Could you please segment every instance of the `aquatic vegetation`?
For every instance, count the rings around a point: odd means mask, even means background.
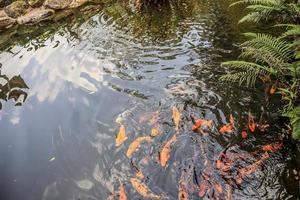
[[[18,180],[9,191],[18,190],[18,186],[24,186],[20,181],[48,184],[46,188],[32,187],[23,194],[25,199],[34,192],[44,195],[40,199],[74,198],[79,199],[105,199],[110,200],[123,199],[223,199],[260,198],[253,191],[266,191],[265,198],[287,195],[297,197],[298,187],[294,184],[284,184],[291,179],[287,174],[297,177],[299,169],[290,162],[289,146],[285,147],[281,142],[271,140],[270,133],[277,136],[278,128],[267,108],[265,117],[260,113],[265,107],[259,105],[264,96],[261,90],[242,90],[237,87],[223,86],[217,82],[220,68],[216,67],[225,58],[237,55],[232,45],[240,39],[234,22],[237,14],[230,14],[225,1],[201,1],[186,0],[174,1],[165,7],[154,7],[155,12],[149,8],[138,12],[131,4],[129,8],[125,6],[128,2],[116,3],[87,19],[85,14],[78,12],[85,19],[69,17],[65,25],[60,22],[55,25],[44,26],[40,23],[38,34],[33,31],[19,33],[20,43],[15,37],[11,37],[9,45],[5,45],[1,60],[8,66],[10,74],[21,73],[33,88],[29,92],[30,100],[21,108],[12,108],[11,104],[0,113],[3,130],[0,141],[5,152],[13,152],[5,157],[7,170],[13,165],[25,161],[24,165],[20,165],[23,176],[8,173],[7,179],[14,178]],[[78,83],[82,78],[96,87],[95,93],[86,92]],[[267,92],[275,98],[281,86],[279,82],[271,82]],[[26,137],[26,144],[19,147],[11,144],[17,144]],[[266,151],[271,157],[259,162]],[[20,123],[13,124],[14,116],[20,117]],[[45,174],[46,179],[36,176],[36,172]],[[248,123],[248,110],[254,123]],[[223,134],[218,130],[224,126],[227,127]],[[53,183],[48,183],[49,174]],[[148,97],[142,99],[139,94]],[[18,135],[17,140],[11,135]],[[21,154],[20,150],[28,149]],[[43,165],[36,165],[39,161]]]
[[[285,27],[287,29],[281,36],[262,33],[247,33],[243,34],[249,39],[240,45],[242,52],[240,57],[244,59],[223,62],[222,66],[231,68],[237,70],[224,75],[220,78],[222,81],[237,82],[241,85],[253,86],[259,81],[267,86],[266,91],[266,95],[273,95],[276,93],[280,94],[285,105],[282,109],[283,115],[289,117],[292,125],[294,126],[292,135],[294,139],[300,139],[300,135],[297,123],[299,119],[299,113],[294,111],[300,103],[300,79],[299,46],[300,27],[298,23],[300,18],[300,7],[299,3],[294,3],[283,0],[242,0],[230,5],[235,6],[239,4],[247,4],[247,9],[251,11],[239,21],[241,23],[246,22],[257,23],[264,21],[272,20],[278,23],[286,23],[277,25],[271,28]],[[249,116],[249,120],[248,127],[252,133],[255,131],[255,124],[252,117]]]

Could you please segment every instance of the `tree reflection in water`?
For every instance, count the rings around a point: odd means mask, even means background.
[[[26,99],[28,95],[26,91],[26,89],[29,89],[22,77],[20,75],[16,76],[11,77],[13,78],[9,78],[4,74],[1,73],[2,65],[0,62],[0,111],[2,108],[2,102],[5,101],[5,102],[11,99],[13,99],[15,102],[15,106],[19,106],[26,101]]]

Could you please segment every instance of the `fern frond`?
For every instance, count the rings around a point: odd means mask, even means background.
[[[238,22],[239,24],[247,22],[252,23],[258,23],[260,21],[264,18],[265,18],[265,16],[260,14],[259,12],[252,12],[248,14],[241,18]]]
[[[264,12],[264,14],[269,14],[274,11],[281,11],[282,7],[283,6],[276,6],[260,5],[250,5],[246,7],[247,9],[257,12]]]
[[[241,57],[245,58],[249,58],[253,60],[258,63],[260,63],[265,67],[263,68],[271,74],[275,75],[284,68],[288,66],[289,64],[283,60],[273,55],[272,53],[264,51],[263,50],[250,47],[246,47],[248,48],[243,48],[243,50],[241,56]]]
[[[228,61],[222,63],[222,66],[226,66],[237,69],[242,70],[244,70],[242,72],[238,72],[231,74],[230,73],[225,75],[221,76],[220,80],[222,81],[233,82],[238,82],[241,86],[244,82],[247,86],[253,86],[255,83],[258,77],[269,73],[266,66],[263,66],[256,63],[244,61]]]
[[[288,6],[293,13],[294,14],[300,16],[300,6],[294,3],[290,3],[292,4],[288,4]]]
[[[244,4],[252,4],[267,5],[281,5],[283,3],[282,0],[241,0],[236,2],[235,2],[230,5],[230,7],[237,5]]]
[[[267,53],[273,56],[273,57],[283,61],[288,61],[291,57],[291,48],[290,44],[283,40],[279,38],[277,38],[267,34],[245,33],[244,35],[250,38],[249,40],[241,44],[241,47],[248,47],[255,48],[264,52],[269,52]]]
[[[245,84],[247,87],[252,86],[256,83],[257,79],[262,75],[258,72],[254,71],[246,71],[244,72],[239,72],[232,74],[228,74],[221,76],[220,80],[226,82],[239,83],[239,85],[243,85],[245,82]]]
[[[296,36],[300,35],[300,25],[290,24],[288,24],[284,26],[287,26],[287,30],[286,32],[282,34],[282,38],[290,36]]]
[[[255,71],[260,73],[264,73],[262,72],[265,71],[267,72],[266,67],[253,62],[241,61],[226,61],[221,64],[221,66],[225,66],[236,69],[248,70]]]

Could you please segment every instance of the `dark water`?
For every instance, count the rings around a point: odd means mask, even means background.
[[[11,87],[1,93],[2,109],[0,115],[0,200],[16,200],[93,199],[104,200],[114,191],[118,191],[120,181],[125,183],[128,199],[143,199],[131,186],[130,179],[134,177],[136,166],[145,174],[144,183],[155,193],[171,199],[178,199],[178,190],[180,178],[189,180],[189,199],[201,199],[196,188],[203,179],[203,173],[210,167],[210,185],[204,199],[215,199],[216,194],[212,186],[216,181],[222,185],[223,192],[218,198],[226,199],[228,180],[234,181],[237,170],[253,163],[263,155],[259,153],[239,162],[233,168],[232,177],[224,178],[214,165],[221,152],[227,148],[240,154],[256,151],[264,145],[278,140],[281,131],[276,114],[276,101],[267,104],[262,87],[251,89],[228,84],[220,83],[217,78],[227,70],[219,66],[221,61],[236,58],[238,54],[236,46],[242,38],[238,35],[248,27],[237,26],[237,20],[244,12],[238,8],[228,9],[229,2],[219,0],[213,1],[182,0],[157,8],[147,10],[141,13],[135,11],[132,6],[118,3],[101,7],[87,7],[67,19],[60,22],[13,30],[1,35],[0,58],[2,65],[1,74],[8,78],[1,77],[1,84],[10,83]],[[270,157],[256,171],[245,177],[241,185],[232,184],[232,199],[300,199],[299,182],[294,179],[293,170],[299,170],[300,162],[299,151],[285,146],[282,150],[268,153]],[[172,106],[178,107],[182,115],[180,127],[176,143],[172,146],[170,159],[166,168],[161,167],[157,160],[158,153],[166,142],[175,134],[175,126],[172,120]],[[155,118],[156,115],[158,120],[155,125],[160,127],[162,134],[153,139],[151,143],[142,145],[130,160],[125,156],[129,145],[136,137],[149,135],[154,125],[140,120],[144,118]],[[247,139],[241,139],[240,133],[246,124],[249,109],[257,121],[262,117],[271,125],[268,131],[251,133]],[[213,127],[207,135],[191,132],[192,118],[204,118],[213,120]],[[228,123],[230,113],[235,117],[236,131],[230,134],[220,135],[218,128]],[[119,121],[126,127],[128,138],[120,147],[115,147],[115,138],[120,126]],[[14,95],[8,95],[10,90],[18,90],[15,94],[17,103],[13,99]]]

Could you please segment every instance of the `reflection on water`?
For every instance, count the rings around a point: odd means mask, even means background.
[[[23,104],[21,103],[24,103],[27,97],[27,92],[22,89],[28,89],[28,87],[20,75],[16,76],[11,77],[13,78],[8,78],[6,75],[2,74],[1,73],[1,63],[0,65],[0,110],[2,109],[2,104],[1,99],[3,101],[7,101],[11,99],[13,99],[15,102],[15,106],[19,106]]]
[[[279,130],[277,126],[271,126],[267,132],[257,132],[249,135],[248,140],[242,140],[240,134],[244,127],[250,109],[258,122],[261,115],[272,125],[277,123],[277,119],[266,105],[263,91],[227,85],[218,82],[219,75],[225,71],[219,67],[219,62],[237,56],[235,45],[239,40],[239,32],[244,27],[236,27],[241,10],[228,10],[228,2],[222,1],[182,0],[174,1],[162,7],[138,12],[128,4],[116,3],[103,8],[91,6],[83,8],[88,15],[75,14],[63,21],[59,21],[53,24],[42,24],[38,27],[24,28],[10,31],[1,35],[0,44],[3,81],[7,83],[13,80],[9,88],[16,92],[2,90],[6,100],[12,98],[18,101],[27,101],[17,108],[9,101],[2,107],[0,126],[0,145],[1,159],[0,166],[1,188],[0,195],[1,199],[105,199],[114,191],[119,190],[119,180],[125,183],[128,199],[142,199],[131,186],[130,178],[134,177],[138,167],[145,175],[144,183],[156,194],[163,194],[171,199],[178,199],[178,181],[186,176],[186,181],[197,186],[203,178],[203,171],[210,171],[211,183],[220,182],[225,194],[227,182],[213,166],[219,155],[226,149],[243,155],[254,151],[275,140]],[[286,148],[275,153],[270,153],[270,157],[257,171],[246,178],[241,186],[234,186],[232,190],[233,199],[296,199],[299,192],[299,185],[292,177],[293,170],[299,171],[299,153]],[[166,168],[162,168],[157,161],[157,154],[174,133],[171,109],[173,105],[182,112],[182,121],[178,138],[172,149],[170,159]],[[129,145],[136,137],[149,135],[153,126],[158,126],[162,133],[150,144],[141,146],[131,159],[126,158],[126,152]],[[204,118],[213,120],[213,129],[206,135],[196,134],[191,131],[193,118]],[[227,123],[229,114],[233,115],[236,121],[236,130],[231,134],[219,135],[218,128]],[[119,122],[125,125],[128,138],[122,146],[115,148],[115,137],[119,129]],[[240,169],[254,162],[263,155],[259,154],[239,163],[233,168],[233,174]],[[198,190],[190,191],[190,199],[199,199]],[[211,199],[214,195],[213,190],[209,190],[203,199]],[[277,102],[271,102],[271,106],[275,107]]]

